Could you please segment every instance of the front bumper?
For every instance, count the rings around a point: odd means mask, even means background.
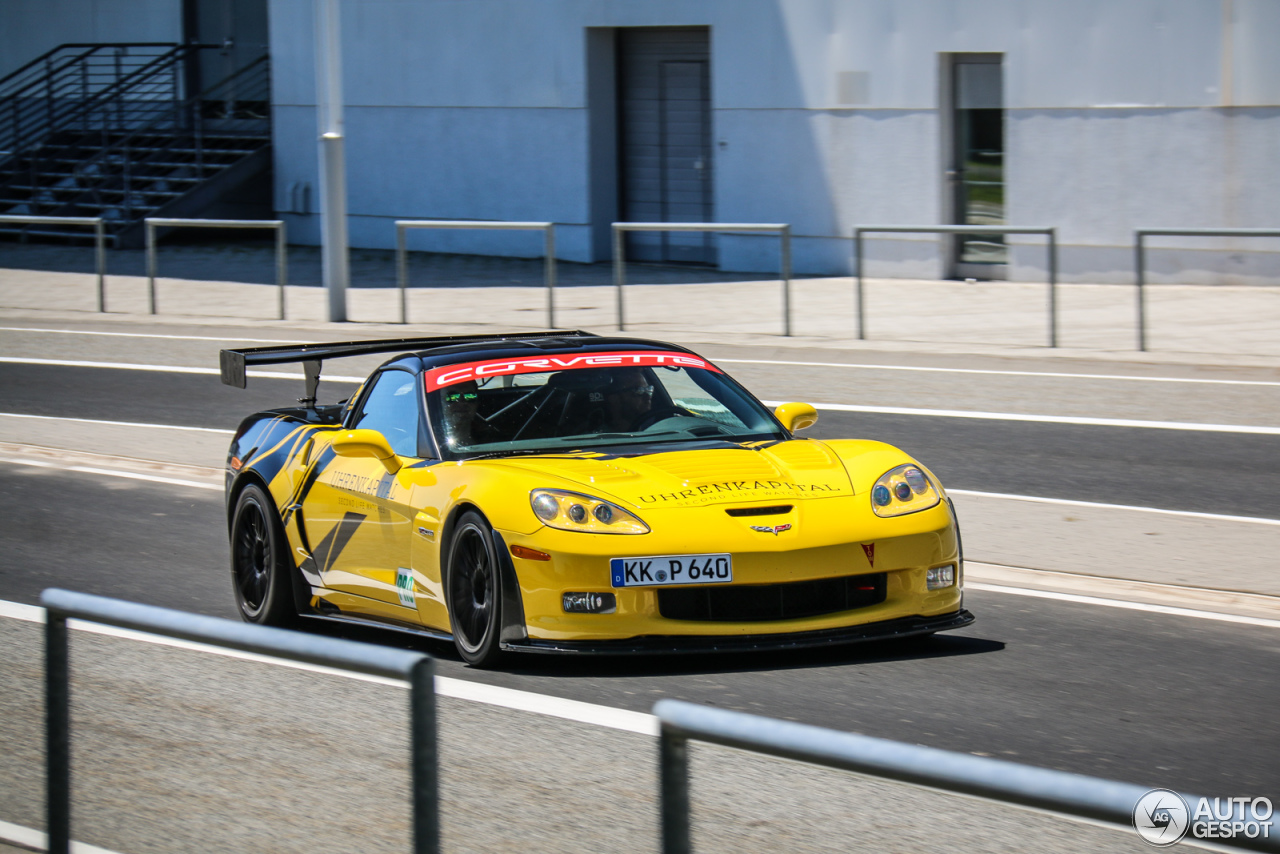
[[[976,620],[969,611],[961,609],[953,613],[929,617],[909,617],[834,629],[790,633],[728,636],[652,636],[613,641],[609,640],[569,641],[563,640],[525,639],[502,644],[504,650],[523,652],[611,655],[640,655],[657,653],[686,654],[753,652],[834,647],[853,643],[906,638],[966,627]]]

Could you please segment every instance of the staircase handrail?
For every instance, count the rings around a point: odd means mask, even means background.
[[[216,45],[189,43],[178,45],[128,73],[118,81],[77,102],[40,125],[37,129],[23,133],[15,126],[15,136],[9,144],[10,151],[15,153],[24,149],[36,141],[74,124],[102,106],[122,97],[132,89],[162,73],[166,73],[179,61],[186,58],[195,51],[220,47]]]
[[[100,50],[126,48],[161,47],[173,48],[179,44],[172,42],[130,42],[128,43],[64,43],[48,51],[0,78],[0,97],[5,97],[9,94],[3,91],[5,86],[14,78],[45,61],[62,50],[88,48],[76,59],[82,59]]]
[[[146,125],[134,129],[124,136],[116,140],[109,146],[104,147],[76,165],[73,173],[75,177],[82,180],[88,177],[85,173],[91,165],[110,158],[122,149],[128,148],[140,137],[154,134],[158,126],[168,123],[168,119],[157,119]],[[265,54],[253,62],[239,69],[197,95],[190,96],[180,103],[183,108],[189,107],[211,98],[218,90],[250,72],[256,72],[260,66],[269,71],[269,55]]]
[[[107,160],[123,159],[127,175],[132,160],[127,156],[118,159],[119,153],[132,147],[139,137],[155,134],[159,125],[169,124],[169,118],[155,120],[144,126],[134,129],[125,136],[102,148],[75,166],[72,176],[90,193],[96,196],[98,188],[89,184],[98,165]],[[264,55],[244,66],[198,94],[184,99],[180,105],[183,110],[194,107],[198,117],[201,102],[212,98],[222,88],[243,77],[261,70],[267,76],[268,98],[269,100],[269,54]],[[128,200],[124,199],[121,206],[128,207]]]

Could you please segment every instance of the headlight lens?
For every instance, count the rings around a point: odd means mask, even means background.
[[[929,509],[937,505],[941,500],[938,490],[926,474],[916,464],[906,464],[888,471],[878,479],[871,493],[873,510],[878,516],[889,517],[904,515]]]
[[[556,517],[560,510],[560,506],[558,501],[553,495],[533,493],[532,502],[532,506],[535,514],[545,522]]]
[[[635,515],[617,505],[589,495],[554,489],[538,489],[532,491],[530,497],[532,509],[536,516],[549,527],[572,531],[611,534],[645,534],[651,529]]]

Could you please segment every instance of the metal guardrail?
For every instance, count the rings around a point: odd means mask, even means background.
[[[297,661],[408,681],[410,686],[411,789],[413,804],[413,851],[417,854],[436,854],[440,848],[437,732],[433,660],[425,654],[238,622],[59,589],[45,589],[40,598],[46,610],[46,780],[48,851],[52,854],[69,854],[71,814],[71,751],[68,618],[83,620]]]
[[[461,220],[399,220],[395,222],[397,239],[396,253],[397,261],[397,281],[400,293],[400,323],[407,323],[407,298],[408,276],[407,252],[405,234],[408,229],[470,229],[493,230],[543,230],[545,235],[545,283],[547,291],[547,328],[555,329],[555,312],[554,297],[557,275],[554,229],[554,223],[544,222]]]
[[[625,280],[625,254],[623,232],[630,231],[741,233],[778,233],[780,237],[780,274],[782,282],[783,322],[783,336],[791,336],[791,237],[789,224],[735,223],[669,223],[614,222],[612,226],[613,233],[614,276],[617,298],[617,310],[618,330],[625,330],[623,295]]]
[[[689,854],[691,846],[687,741],[697,740],[897,781],[1132,828],[1134,808],[1151,789],[1142,786],[844,732],[671,700],[661,700],[653,707],[660,724],[661,835],[664,854]],[[1267,837],[1216,840],[1220,845],[1258,851],[1280,852],[1280,817],[1273,814],[1260,823],[1269,827]],[[1235,803],[1233,817],[1245,816],[1246,806]]]
[[[46,216],[0,215],[0,223],[76,225],[93,226],[95,234],[95,260],[97,279],[97,294],[98,312],[105,312],[105,268],[106,264],[104,220],[100,217],[64,217]]]
[[[149,305],[150,314],[155,315],[157,311],[156,288],[156,227],[254,228],[274,229],[276,233],[276,266],[278,293],[278,319],[285,320],[285,293],[287,282],[287,231],[285,222],[281,220],[238,220],[216,219],[152,218],[145,218],[145,222]]]
[[[1049,347],[1057,347],[1057,304],[1056,300],[1057,262],[1056,229],[1052,227],[1019,227],[962,225],[948,226],[927,226],[878,225],[874,226],[854,226],[854,258],[856,281],[856,309],[859,341],[865,338],[863,244],[862,235],[868,233],[921,233],[944,234],[1045,234],[1048,238],[1048,285]]]
[[[1205,236],[1228,237],[1280,237],[1280,229],[1243,228],[1239,229],[1183,229],[1141,228],[1135,230],[1135,258],[1138,350],[1146,351],[1145,270],[1145,254],[1144,239],[1149,236]]]

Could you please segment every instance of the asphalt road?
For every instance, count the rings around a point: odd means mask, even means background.
[[[1210,794],[1258,794],[1280,800],[1280,766],[1276,762],[1275,691],[1270,676],[1280,664],[1280,642],[1272,629],[971,591],[965,603],[980,616],[975,626],[911,647],[880,644],[819,653],[615,660],[519,656],[502,672],[476,672],[462,666],[447,645],[420,646],[441,658],[440,674],[646,712],[660,698],[671,697],[929,745],[1006,757],[1043,766]],[[218,492],[0,463],[0,494],[7,520],[0,532],[0,588],[5,599],[34,604],[41,589],[54,585],[218,616],[233,617],[221,496]],[[345,637],[406,645],[398,634],[373,630],[343,630]]]
[[[1265,518],[1280,518],[1280,436],[1252,434],[824,411],[809,435],[817,438],[858,437],[879,439],[897,445],[932,468],[949,488]],[[245,390],[224,386],[213,375],[0,363],[0,411],[62,417],[234,429],[243,416],[259,409],[290,405],[301,392],[298,381],[251,378]],[[336,401],[355,391],[351,383],[321,382],[321,402]]]
[[[414,641],[376,629],[341,629],[346,637],[422,648],[440,658],[440,674],[638,711],[649,711],[656,699],[671,697],[923,744],[1008,758],[1048,767],[1213,795],[1265,795],[1280,802],[1275,688],[1270,677],[1280,662],[1280,641],[1273,629],[970,590],[965,604],[980,617],[975,626],[910,647],[878,644],[819,653],[614,660],[517,656],[500,672],[477,672],[463,666],[448,645]],[[1273,518],[1280,514],[1280,436],[824,411],[814,437],[862,436],[894,442],[930,465],[950,488]],[[234,619],[220,492],[0,463],[0,493],[6,523],[0,527],[0,598],[35,605],[42,588],[58,586]],[[299,395],[298,381],[252,378],[246,390],[227,388],[213,375],[0,363],[0,412],[233,430],[242,417],[255,409],[286,405]],[[337,400],[355,390],[351,383],[321,383],[322,400]],[[320,624],[307,630],[331,634],[335,628]]]

